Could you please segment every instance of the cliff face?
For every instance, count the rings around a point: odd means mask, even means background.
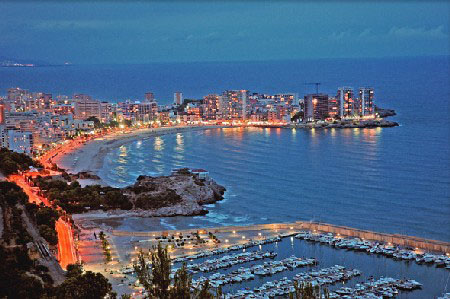
[[[142,213],[149,216],[204,215],[207,211],[201,205],[213,203],[223,199],[225,188],[221,186],[211,179],[199,179],[197,175],[192,174],[187,171],[180,171],[170,176],[162,176],[158,177],[144,176],[139,177],[134,185],[128,187],[123,190],[123,194],[128,197],[133,204],[134,208],[143,210]]]

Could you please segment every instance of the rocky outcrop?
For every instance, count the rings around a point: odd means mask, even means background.
[[[190,173],[188,170],[181,170],[169,176],[161,176],[157,177],[147,176],[139,176],[135,184],[123,189],[123,194],[132,202],[134,207],[133,211],[129,211],[126,213],[138,214],[141,216],[154,216],[203,215],[209,212],[202,207],[202,205],[214,203],[223,199],[225,188],[209,178],[201,179],[195,174]]]
[[[383,109],[376,106],[375,108],[375,112],[378,113],[379,117],[383,118],[391,116],[395,116],[396,114],[395,110],[391,109]]]

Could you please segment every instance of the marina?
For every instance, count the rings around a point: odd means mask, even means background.
[[[192,290],[197,289],[208,279],[212,289],[220,287],[227,298],[261,298],[286,297],[294,289],[294,282],[300,284],[307,283],[329,289],[331,298],[428,298],[429,293],[437,298],[448,291],[448,281],[450,277],[448,254],[386,242],[327,232],[302,229],[303,223],[292,223],[204,229],[195,231],[191,230],[150,232],[135,232],[129,237],[128,232],[110,231],[109,237],[118,249],[117,256],[124,267],[117,269],[112,262],[106,274],[110,274],[109,279],[120,278],[121,287],[134,292],[136,299],[142,295],[142,286],[136,283],[131,261],[140,250],[146,251],[162,239],[171,241],[167,242],[172,260],[172,275],[184,262],[193,278]],[[183,243],[179,240],[195,234],[197,243]],[[402,240],[408,236],[396,236]],[[425,244],[427,240],[417,240]],[[444,241],[439,245],[446,246]]]

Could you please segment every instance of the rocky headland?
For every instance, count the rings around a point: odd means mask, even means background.
[[[140,210],[141,215],[150,216],[175,216],[182,215],[186,216],[195,215],[203,215],[209,212],[202,207],[202,205],[214,203],[223,199],[225,188],[217,183],[209,177],[200,179],[197,174],[192,173],[187,169],[181,169],[168,176],[160,176],[156,177],[148,176],[139,176],[135,184],[123,189],[123,193],[133,204],[135,210]]]
[[[66,175],[61,178],[41,177],[34,179],[34,185],[40,187],[48,198],[71,214],[78,214],[85,218],[121,217],[126,216],[152,217],[189,216],[204,215],[209,212],[202,206],[222,200],[226,189],[211,179],[207,171],[192,171],[187,168],[175,170],[170,176],[139,176],[134,184],[123,188],[116,188],[108,186],[103,186],[96,183],[95,177],[85,173]],[[83,186],[78,182],[84,179],[91,179],[92,184]]]

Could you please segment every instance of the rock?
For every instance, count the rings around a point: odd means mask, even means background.
[[[122,189],[125,196],[133,203],[134,208],[133,212],[145,217],[156,216],[177,216],[182,215],[186,216],[197,215],[204,215],[209,212],[201,206],[205,204],[211,204],[223,199],[223,196],[226,189],[211,179],[200,179],[195,175],[187,171],[182,170],[169,176],[163,176],[155,177],[140,175],[134,184]]]

